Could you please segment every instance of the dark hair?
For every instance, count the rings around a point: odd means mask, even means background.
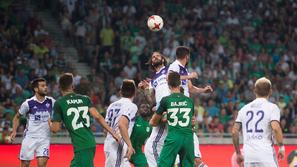
[[[62,74],[62,75],[59,80],[59,85],[61,90],[64,91],[65,91],[71,87],[73,83],[73,74],[71,73],[66,73]]]
[[[31,87],[34,92],[35,92],[34,89],[37,88],[38,88],[39,82],[46,82],[46,79],[42,78],[37,78],[31,81]]]
[[[149,65],[149,69],[152,71],[155,71],[154,66],[152,64],[152,55],[149,60],[147,60],[149,61],[145,63],[148,65]],[[163,61],[163,65],[166,66],[167,65],[167,61],[165,56],[160,52],[159,51],[156,51],[152,53],[159,53],[161,56]]]
[[[125,79],[125,81],[124,79],[121,87],[121,93],[123,97],[130,98],[134,96],[136,91],[135,82],[132,80]]]
[[[170,73],[169,71],[168,78],[168,86],[173,88],[178,87],[180,86],[181,82],[179,73],[171,71]]]
[[[270,93],[271,88],[271,84],[267,82],[263,82],[256,84],[254,89],[256,94],[260,97],[267,97]]]
[[[183,59],[188,55],[190,54],[190,49],[188,47],[184,46],[181,46],[177,48],[176,51],[176,58],[179,59]]]

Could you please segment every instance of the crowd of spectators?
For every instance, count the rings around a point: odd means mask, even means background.
[[[129,0],[118,1],[90,0],[75,0],[70,3],[66,1],[61,1],[56,9],[60,9],[60,20],[61,26],[69,38],[73,38],[82,58],[92,66],[95,77],[90,79],[95,80],[93,95],[100,106],[106,106],[114,97],[118,97],[117,92],[123,78],[133,79],[137,82],[151,75],[146,63],[153,51],[157,50],[166,55],[171,62],[175,59],[175,48],[180,45],[188,46],[192,49],[191,58],[188,68],[192,71],[196,71],[199,75],[199,79],[193,81],[196,85],[201,86],[209,84],[214,88],[214,93],[208,95],[204,94],[191,96],[195,99],[198,113],[198,131],[218,134],[229,133],[239,109],[254,98],[253,85],[256,79],[263,76],[269,77],[273,84],[273,95],[270,100],[278,104],[281,110],[281,125],[284,133],[297,134],[297,128],[297,57],[297,2],[281,0],[275,1],[265,0],[261,1],[255,0],[248,1],[242,0],[202,0],[192,1],[172,0],[168,1],[144,0],[139,1]],[[157,14],[163,17],[165,27],[159,32],[150,32],[146,26],[146,19],[153,14]]]
[[[44,8],[49,8],[58,18],[66,37],[72,40],[78,51],[80,60],[89,64],[92,69],[90,76],[86,78],[80,76],[79,71],[74,71],[76,78],[76,88],[78,92],[90,95],[93,102],[100,112],[104,113],[107,105],[119,98],[119,89],[123,78],[135,79],[136,83],[152,74],[146,64],[152,52],[156,50],[160,51],[167,56],[170,63],[174,60],[175,48],[181,44],[191,48],[191,59],[188,65],[189,71],[196,71],[200,77],[192,82],[198,86],[210,85],[215,89],[212,94],[193,95],[198,115],[198,122],[197,131],[204,133],[214,133],[219,136],[230,131],[238,110],[254,98],[253,85],[257,78],[265,76],[271,80],[273,85],[273,95],[270,100],[278,104],[281,110],[281,126],[284,133],[297,134],[297,7],[297,2],[290,0],[279,0],[275,1],[265,0],[260,1],[256,0],[198,0],[194,1],[172,0],[124,0],[118,1],[96,0],[44,0],[39,4]],[[1,94],[1,106],[13,110],[23,99],[12,95],[20,92],[17,87],[22,87],[23,98],[28,96],[27,90],[28,81],[35,75],[48,77],[50,85],[49,93],[54,96],[58,96],[56,81],[58,72],[63,61],[63,54],[58,54],[58,46],[47,46],[50,42],[50,35],[43,29],[41,21],[36,17],[28,17],[17,20],[27,24],[23,27],[15,26],[11,23],[1,24],[1,35],[8,30],[13,36],[4,36],[10,45],[5,49],[5,44],[2,39],[0,43],[1,71],[1,92],[6,91],[8,95]],[[159,32],[151,32],[146,26],[146,19],[153,14],[159,14],[164,19],[164,28]],[[34,29],[28,25],[33,18],[38,22]],[[6,20],[17,18],[4,14]],[[47,48],[46,52],[35,54],[35,50],[39,51]],[[39,35],[49,40],[39,40]],[[32,66],[28,61],[33,61],[37,66]],[[10,80],[8,88],[6,88],[6,80]],[[40,49],[31,49],[37,45]],[[141,93],[137,99],[142,98]],[[9,103],[13,107],[7,107]],[[22,14],[21,18],[27,16]],[[3,115],[2,120],[7,117]],[[5,61],[1,60],[5,57]]]
[[[59,50],[59,48],[52,40],[51,36],[44,28],[42,22],[35,13],[33,13],[25,9],[25,1],[18,0],[20,1],[15,1],[8,7],[0,10],[0,143],[5,141],[5,139],[10,132],[12,127],[12,119],[19,107],[25,99],[31,97],[33,93],[30,87],[30,81],[35,78],[40,77],[46,78],[48,82],[49,95],[56,97],[60,94],[57,85],[57,79],[60,73],[64,71],[72,71],[71,66],[67,64],[63,55]],[[26,124],[26,119],[23,118],[17,132],[23,132]]]

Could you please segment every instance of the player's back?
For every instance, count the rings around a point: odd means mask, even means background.
[[[278,107],[274,104],[263,98],[258,98],[253,101],[242,108],[239,112],[236,122],[242,122],[242,130],[243,134],[244,146],[245,162],[261,162],[270,161],[274,160],[274,153],[272,132],[271,125],[271,121],[279,121],[280,117],[280,111]]]
[[[179,73],[182,77],[183,76],[189,75],[187,68],[182,65],[178,60],[176,60],[171,64],[170,65],[168,69],[169,72],[172,71]],[[184,90],[184,94],[188,97],[190,96],[189,91],[188,84],[188,80],[184,79],[185,80],[181,80],[181,86]]]
[[[64,123],[70,134],[73,146],[75,151],[92,147],[95,147],[95,139],[93,134],[90,128],[90,124],[91,116],[89,112],[89,108],[91,107],[91,103],[90,98],[86,96],[73,93],[71,93],[67,95],[62,97],[56,101],[55,106],[55,112],[61,112],[61,116]]]
[[[164,110],[163,109],[163,108],[167,110],[167,115],[168,131],[168,135],[177,133],[181,134],[188,134],[192,135],[192,122],[191,120],[193,116],[194,112],[194,105],[192,100],[188,97],[181,93],[173,93],[170,95],[165,97],[161,100],[160,109],[156,112]]]
[[[121,99],[111,104],[110,105],[107,110],[107,114],[106,115],[105,120],[108,124],[116,133],[120,133],[118,124],[121,116],[125,116],[129,121],[129,125],[128,130],[129,136],[131,135],[134,124],[137,111],[137,107],[130,99],[126,98],[121,98]],[[114,144],[118,144],[117,143],[109,133],[108,133],[106,138],[104,146],[106,147],[106,146]]]

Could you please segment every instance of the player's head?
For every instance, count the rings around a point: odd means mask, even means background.
[[[125,81],[124,79],[121,87],[121,93],[122,97],[129,98],[131,98],[135,96],[136,89],[135,84],[136,83],[132,80],[125,79]]]
[[[47,93],[47,84],[45,79],[43,78],[38,78],[34,79],[31,83],[31,86],[35,94],[37,94],[41,96],[45,96]]]
[[[179,73],[171,71],[171,73],[170,71],[167,77],[168,86],[172,89],[173,88],[180,88],[180,86],[181,82]]]
[[[258,79],[255,84],[254,87],[254,91],[257,97],[262,97],[267,98],[271,95],[272,91],[272,85],[270,80],[264,77],[263,77],[259,79]]]
[[[179,46],[178,48],[177,46],[176,53],[176,57],[178,60],[182,60],[186,59],[188,62],[190,54],[190,49],[188,47],[184,46]]]
[[[61,75],[59,81],[59,86],[62,92],[73,91],[73,74],[71,73],[65,73]]]
[[[165,66],[167,65],[167,61],[164,55],[163,55],[159,52],[156,51],[155,53],[154,51],[151,57],[147,63],[153,71],[157,70],[155,69],[161,66]]]
[[[150,110],[150,105],[145,103],[142,103],[140,106],[138,111],[140,116],[146,118],[144,117],[148,117],[152,115],[151,108]]]

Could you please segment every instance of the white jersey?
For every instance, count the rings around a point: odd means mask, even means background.
[[[274,104],[263,98],[258,98],[243,107],[239,112],[236,121],[242,124],[243,140],[243,144],[244,158],[245,162],[275,162],[275,157],[273,143],[273,139],[271,125],[271,121],[280,121],[280,110],[277,105]]]
[[[155,91],[155,100],[156,98],[157,107],[158,107],[162,98],[166,96],[170,95],[170,91],[168,86],[167,79],[168,66],[164,66],[164,67],[159,70],[159,71],[155,73],[150,83],[150,88],[153,88]]]
[[[27,118],[27,124],[26,128],[24,132],[24,136],[32,137],[45,138],[49,138],[50,136],[50,131],[49,127],[48,122],[52,114],[53,106],[55,102],[55,100],[51,97],[46,96],[44,101],[41,102],[37,100],[36,96],[34,96],[22,103],[19,110],[20,115],[25,115]]]
[[[182,77],[183,76],[189,75],[187,68],[181,64],[178,60],[175,60],[169,67],[168,71],[170,71],[168,72],[172,71],[179,73]],[[189,81],[185,79],[186,80],[181,80],[181,86],[184,90],[184,95],[188,97],[190,96],[189,91],[188,83]]]
[[[119,121],[121,116],[126,116],[129,121],[129,125],[128,130],[129,136],[131,135],[132,131],[135,121],[136,114],[138,109],[137,107],[130,99],[126,98],[121,98],[121,99],[111,104],[110,105],[107,110],[107,114],[106,115],[105,120],[109,126],[113,129],[113,131],[119,134],[120,133],[118,125]],[[104,148],[105,150],[109,150],[110,149],[109,146],[112,145],[118,145],[118,144],[114,139],[111,134],[108,133],[104,143]]]
[[[165,125],[160,125],[162,126],[153,127],[152,132],[145,145],[145,154],[148,161],[148,165],[151,167],[152,166],[157,166],[156,163],[164,143],[164,141],[167,135],[167,126]],[[158,108],[161,100],[164,97],[170,95],[170,92],[167,81],[168,66],[164,66],[164,67],[159,70],[159,71],[155,73],[150,83],[150,88],[152,88],[155,90],[156,108]]]

